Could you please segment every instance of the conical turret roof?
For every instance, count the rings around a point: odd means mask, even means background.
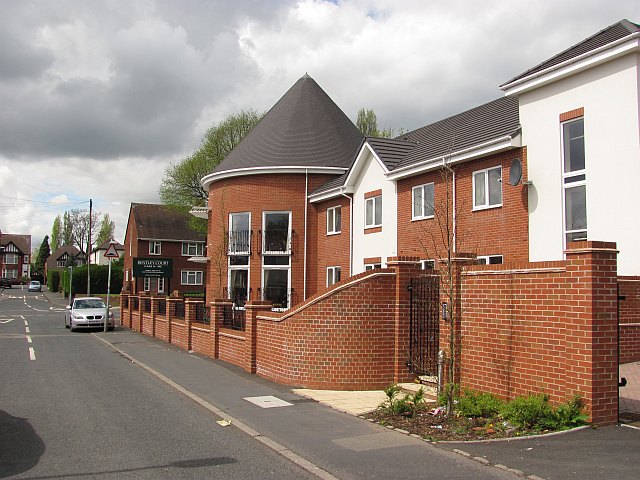
[[[239,169],[249,169],[293,167],[307,168],[320,167],[328,167],[349,168],[363,140],[363,136],[354,124],[309,75],[305,74],[288,90],[263,118],[211,173],[216,176]]]

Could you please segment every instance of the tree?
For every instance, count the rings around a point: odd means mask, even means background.
[[[163,204],[176,207],[187,212],[192,206],[206,206],[208,198],[208,192],[204,190],[200,182],[202,178],[211,172],[231,151],[261,119],[263,115],[259,114],[254,110],[248,110],[228,117],[219,124],[214,124],[206,133],[199,149],[178,163],[166,168],[159,190],[160,197]]]
[[[50,248],[49,241],[49,237],[45,236],[38,250],[34,264],[34,273],[44,274],[45,269],[44,267],[47,260],[51,253]]]
[[[371,109],[360,108],[357,115],[356,125],[362,134],[366,136],[386,138],[396,137],[394,129],[389,128],[382,130],[378,129],[376,113]],[[405,130],[401,128],[399,134],[401,134]]]
[[[115,222],[111,220],[109,214],[107,213],[103,215],[96,241],[96,245],[101,245],[109,241],[114,237],[115,227]]]
[[[55,219],[53,223],[51,234],[51,248],[54,252],[61,246],[62,234],[62,222],[59,214]]]
[[[77,247],[83,252],[87,254],[86,250],[88,238],[89,226],[89,222],[91,222],[91,229],[92,235],[91,244],[94,244],[96,228],[100,214],[97,212],[92,212],[91,219],[89,219],[89,212],[86,210],[74,209],[64,214],[68,214],[69,223],[71,231],[71,245],[75,245]]]
[[[73,244],[73,228],[72,226],[69,212],[65,212],[63,216],[62,231],[62,241],[60,246],[68,246]]]

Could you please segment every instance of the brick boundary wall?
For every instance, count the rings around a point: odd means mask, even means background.
[[[618,278],[619,295],[620,349],[620,363],[626,363],[640,361],[640,276],[622,276]]]
[[[601,424],[616,423],[618,418],[617,309],[617,253],[615,243],[597,242],[576,242],[566,251],[567,261],[531,263],[519,265],[470,266],[462,274],[461,328],[462,344],[460,377],[462,386],[493,393],[503,398],[540,392],[548,393],[553,402],[562,402],[577,394],[584,398],[594,423]]]

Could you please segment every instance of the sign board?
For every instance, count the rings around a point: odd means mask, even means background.
[[[133,258],[133,276],[136,277],[170,278],[173,272],[173,259],[169,258]]]
[[[109,246],[105,252],[104,255],[105,258],[119,258],[116,248],[114,243],[110,243]]]

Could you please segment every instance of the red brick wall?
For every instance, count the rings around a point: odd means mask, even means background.
[[[494,393],[506,398],[538,392],[547,392],[556,403],[576,394],[580,394],[588,403],[595,422],[602,424],[617,422],[617,357],[616,270],[615,245],[598,242],[573,243],[566,262],[545,262],[526,264],[472,266],[462,276],[462,329],[461,382],[463,386]]]
[[[523,168],[523,179],[527,178],[526,148],[522,148],[502,153],[483,159],[455,166],[456,176],[456,237],[457,251],[473,253],[479,255],[503,255],[504,263],[528,261],[528,212],[527,187],[523,185],[512,186],[508,183],[511,163],[514,158],[521,158]],[[441,227],[445,222],[436,218],[412,221],[412,187],[433,182],[437,217],[446,218],[446,211],[442,205],[446,205],[447,191],[447,182],[441,171],[434,171],[398,181],[398,255],[417,255],[424,259],[432,259],[445,255],[441,239]],[[502,207],[473,211],[473,198],[472,177],[473,171],[502,165]],[[452,191],[448,197],[452,199]],[[449,207],[450,215],[453,207]]]
[[[247,347],[243,332],[238,332],[231,330],[221,329],[219,336],[219,359],[236,365],[244,367],[246,363],[247,353]]]
[[[626,363],[640,361],[640,277],[631,277],[627,276],[618,278],[619,293],[621,298],[619,300],[620,343],[620,363]]]
[[[636,362],[640,361],[640,324],[630,324],[620,324],[620,363],[624,364],[625,363]]]
[[[187,339],[188,337],[188,333],[186,330],[186,326],[184,322],[176,321],[172,321],[172,336],[171,343],[179,347],[184,349],[188,349],[188,343]]]
[[[166,342],[168,341],[168,326],[167,321],[165,316],[158,315],[156,316],[155,335],[156,337],[161,339]]]
[[[347,288],[341,288],[344,282],[336,285],[327,297],[315,303],[308,304],[300,310],[280,315],[269,313],[273,320],[258,317],[256,355],[258,375],[283,383],[311,388],[336,389],[366,389],[386,387],[393,382],[395,305],[390,299],[395,299],[395,273],[390,270],[379,270],[374,273],[367,272],[351,279],[366,278]]]
[[[228,260],[224,244],[224,232],[228,230],[228,213],[251,212],[252,254],[250,258],[250,274],[251,299],[259,300],[258,292],[261,287],[262,275],[262,257],[259,253],[259,231],[263,229],[262,222],[262,212],[267,211],[292,211],[293,253],[291,257],[291,285],[294,291],[293,304],[303,302],[304,292],[303,272],[304,268],[304,230],[306,198],[305,186],[309,193],[332,178],[332,175],[309,175],[307,187],[304,174],[263,174],[231,178],[215,182],[211,185],[209,195],[209,206],[212,212],[209,223],[208,253],[211,258],[207,294],[207,302],[223,297],[222,289],[227,287],[227,270]],[[315,256],[309,253],[317,240],[317,211],[310,205],[307,210],[307,272],[318,272]],[[307,281],[307,294],[315,289],[316,282]]]
[[[191,325],[192,333],[192,342],[191,349],[195,352],[209,356],[213,356],[213,341],[210,330],[210,326],[205,324],[199,324],[195,323]]]

